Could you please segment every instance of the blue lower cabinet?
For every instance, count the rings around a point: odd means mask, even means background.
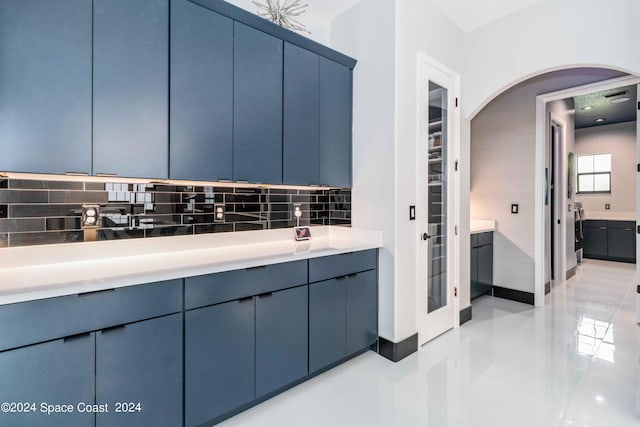
[[[255,396],[255,298],[249,298],[236,301],[185,312],[185,426],[196,426],[209,422],[213,422],[222,415],[254,400]]]
[[[183,313],[172,315],[96,332],[96,403],[107,404],[109,412],[96,413],[96,426],[130,425],[151,426],[167,425],[178,426],[182,424],[183,412],[182,408],[183,378]]]
[[[347,354],[352,354],[370,346],[376,343],[378,337],[377,330],[377,308],[378,304],[377,285],[377,273],[374,269],[348,277],[346,291],[346,350]]]
[[[347,277],[309,284],[309,371],[314,372],[322,369],[338,361],[346,356],[346,297],[345,284]]]
[[[308,375],[308,286],[302,286],[290,289],[258,296],[256,302],[256,397],[260,397],[294,382]]]
[[[28,413],[16,412],[12,413],[0,412],[0,425],[17,427],[22,426],[30,427],[59,425],[64,426],[94,426],[94,416],[93,412],[81,412],[87,405],[94,405],[95,381],[94,369],[95,363],[95,333],[83,335],[5,351],[0,353],[0,394],[2,402],[14,402],[18,405],[33,404]],[[57,408],[68,412],[46,414],[47,405],[72,405]],[[44,402],[45,413],[41,411]]]

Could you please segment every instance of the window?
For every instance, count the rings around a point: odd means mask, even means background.
[[[577,165],[578,193],[611,193],[611,154],[599,154],[597,155],[587,155],[577,156]]]

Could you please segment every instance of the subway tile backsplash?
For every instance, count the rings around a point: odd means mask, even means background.
[[[301,203],[302,207],[301,225],[351,225],[351,189],[298,189],[251,187],[180,185],[145,183],[111,183],[0,178],[0,247],[80,242],[85,240],[80,221],[82,204],[100,204],[102,225],[97,234],[98,240],[125,239],[285,228],[294,226],[293,204]],[[214,222],[215,204],[225,204],[225,222]]]

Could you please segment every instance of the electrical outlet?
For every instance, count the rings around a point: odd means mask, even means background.
[[[100,227],[101,223],[100,210],[100,205],[88,205],[82,205],[81,228],[96,228]]]
[[[214,223],[221,223],[225,222],[225,205],[223,204],[214,204],[214,213],[215,211],[214,219]]]

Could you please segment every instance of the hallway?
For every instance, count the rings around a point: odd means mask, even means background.
[[[462,426],[466,427],[585,426],[630,427],[640,425],[640,328],[635,322],[635,265],[585,260],[574,277],[547,296],[547,305],[542,311],[516,302],[484,296],[473,303],[473,320],[458,329],[447,333],[428,344],[417,353],[396,364],[369,352],[335,369],[282,394],[222,424],[239,427],[277,426],[332,427],[367,426],[427,427]]]

